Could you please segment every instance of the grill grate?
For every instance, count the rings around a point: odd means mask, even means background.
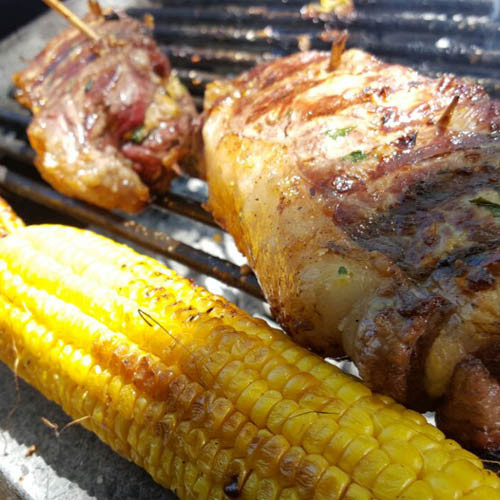
[[[402,2],[398,0],[357,0],[357,16],[351,21],[331,18],[318,20],[303,17],[300,12],[304,0],[291,0],[280,2],[273,0],[224,0],[220,1],[186,0],[165,0],[154,3],[154,8],[132,8],[127,11],[131,16],[140,17],[150,11],[156,19],[155,37],[201,108],[205,85],[216,78],[232,76],[257,64],[296,51],[305,39],[312,49],[329,49],[321,34],[324,30],[348,28],[351,34],[348,45],[363,48],[389,61],[407,64],[427,74],[438,75],[449,71],[476,79],[494,96],[500,96],[500,39],[500,25],[493,0],[413,0]],[[258,297],[262,296],[254,275],[243,276],[238,266],[208,254],[150,229],[136,219],[129,219],[108,213],[58,194],[37,178],[32,169],[33,153],[27,144],[24,132],[30,118],[10,105],[0,107],[0,153],[6,166],[0,170],[0,185],[3,190],[26,198],[72,216],[85,223],[96,225],[126,239],[179,261],[197,270]],[[211,226],[215,225],[209,214],[204,211],[200,202],[172,192],[155,202],[153,209],[174,212]]]
[[[133,0],[134,5],[154,4],[154,8],[136,7],[127,11],[139,18],[151,11],[156,19],[155,37],[201,108],[205,85],[216,78],[233,76],[259,63],[294,52],[306,41],[315,49],[327,50],[330,46],[320,37],[323,30],[349,28],[350,34],[348,45],[363,48],[390,62],[407,64],[426,74],[437,76],[449,71],[479,81],[494,97],[500,97],[500,14],[500,0],[356,0],[357,17],[350,22],[338,19],[305,20],[299,12],[305,0]],[[56,193],[40,179],[33,165],[33,152],[27,143],[25,131],[30,119],[26,111],[17,106],[5,88],[0,94],[0,194],[6,194],[15,201],[29,201],[57,212],[62,220],[96,226],[115,236],[185,264],[196,271],[215,278],[261,299],[262,293],[255,278],[224,258],[216,257],[149,227],[140,216],[131,218],[109,213]],[[49,486],[55,497],[89,498],[69,491],[59,476],[66,477],[91,494],[99,490],[98,498],[125,498],[142,479],[137,479],[141,472],[135,468],[119,473],[126,464],[95,442],[89,444],[89,437],[80,429],[72,429],[78,436],[59,441],[51,452],[52,438],[41,426],[39,418],[41,414],[52,420],[65,421],[63,416],[30,388],[23,386],[22,411],[27,412],[25,429],[19,423],[9,431],[14,438],[6,437],[10,448],[24,465],[24,449],[14,442],[16,438],[27,445],[36,442],[44,450],[43,459],[55,464],[58,478]],[[148,211],[160,214],[175,213],[192,220],[188,224],[215,227],[213,219],[202,207],[203,198],[186,195],[186,190],[175,190],[175,186],[168,195],[156,201]],[[30,484],[30,491],[18,493],[16,461],[8,457],[8,463],[0,463],[0,496],[7,487],[7,498],[49,498],[48,467],[32,472],[36,480]],[[6,371],[0,366],[4,394],[0,406],[0,415],[6,415],[15,396]],[[0,72],[27,52],[19,46],[26,41],[20,35],[14,43],[16,54],[14,58],[0,46]],[[145,480],[143,489],[134,497],[157,499],[171,497]],[[110,475],[104,483],[112,486],[105,494],[103,487],[95,486],[94,479],[103,470]],[[88,463],[84,468],[59,458],[73,456]],[[42,19],[29,28],[34,30],[51,25]],[[39,223],[44,213],[32,217]],[[231,299],[236,302],[241,294],[235,294]],[[13,68],[2,78],[7,81]]]

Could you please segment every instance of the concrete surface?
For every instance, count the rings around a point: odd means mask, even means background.
[[[61,427],[71,420],[57,405],[49,401],[20,379],[19,384],[19,401],[16,406],[17,399],[14,376],[10,370],[0,362],[0,499],[6,500],[173,500],[177,497],[155,483],[145,471],[117,455],[94,435],[78,425],[70,427],[56,437],[55,432],[41,421],[42,416]],[[26,456],[26,452],[34,444],[37,450],[30,456]],[[8,420],[6,419],[13,407],[17,408]]]

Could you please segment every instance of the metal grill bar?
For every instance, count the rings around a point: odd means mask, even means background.
[[[477,15],[487,15],[492,11],[493,0],[477,0],[473,1],[467,0],[411,0],[407,1],[395,0],[356,0],[356,6],[358,10],[369,9],[383,11],[404,10],[410,10],[419,12],[427,10],[440,11],[444,11],[452,13],[474,13]],[[259,6],[269,6],[276,10],[293,8],[299,9],[309,2],[302,0],[262,0],[255,2],[252,0],[160,0],[160,3],[170,6],[176,6],[181,7],[185,6],[196,7],[239,5],[250,6],[257,4]]]
[[[203,209],[201,204],[198,202],[176,194],[174,193],[169,193],[166,196],[156,199],[154,205],[158,207],[167,209],[167,210],[190,218],[197,221],[216,228],[220,228],[209,213]]]
[[[388,29],[392,32],[402,29],[406,32],[460,35],[460,39],[469,38],[479,38],[498,34],[500,27],[499,22],[489,22],[487,17],[476,15],[450,15],[430,10],[421,12],[411,11],[398,11],[389,13],[385,9],[376,15],[371,11],[360,11],[352,21],[339,19],[335,19],[335,25],[353,30],[384,31]],[[234,27],[257,28],[268,25],[287,31],[307,28],[317,31],[322,30],[322,25],[315,24],[312,19],[306,19],[296,8],[288,7],[288,10],[277,10],[271,7],[261,6],[250,6],[246,7],[229,5],[224,10],[217,7],[208,7],[196,9],[185,7],[166,7],[155,9],[130,9],[129,14],[140,17],[148,11],[154,16],[157,24],[163,24],[180,23],[189,25],[206,23],[219,25],[223,23]]]
[[[254,275],[243,275],[239,267],[229,262],[207,254],[172,238],[165,233],[154,231],[132,219],[127,219],[118,215],[66,197],[39,182],[34,181],[15,173],[0,164],[0,186],[8,192],[30,200],[70,216],[86,224],[91,224],[111,233],[117,237],[124,238],[147,249],[184,264],[196,271],[220,280],[232,286],[239,288],[256,297],[263,298],[260,288]]]
[[[203,79],[185,79],[190,89],[197,95],[204,89],[199,85],[219,75],[232,76],[261,62],[298,50],[304,36],[309,37],[311,49],[328,49],[328,45],[319,38],[326,25],[302,18],[295,0],[278,5],[274,2],[261,2],[257,5],[244,1],[228,2],[222,10],[219,5],[192,1],[184,4],[174,2],[152,11],[156,18],[156,36],[171,59],[174,66],[182,70],[197,68],[205,74]],[[500,42],[500,24],[478,14],[482,12],[489,14],[492,10],[492,2],[472,2],[479,10],[472,15],[457,14],[452,2],[442,1],[436,4],[447,12],[440,12],[427,2],[404,2],[405,9],[388,10],[392,3],[388,0],[375,3],[365,1],[358,5],[357,17],[352,21],[332,19],[329,26],[336,29],[348,28],[350,32],[349,46],[357,46],[382,57],[389,62],[400,62],[414,66],[420,71],[433,75],[451,72],[461,76],[473,76],[494,96],[500,95],[500,51],[491,49],[496,39]],[[141,17],[147,9],[130,9],[131,14]],[[376,5],[380,12],[371,11]]]

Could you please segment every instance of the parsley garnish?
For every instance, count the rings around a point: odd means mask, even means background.
[[[477,206],[482,207],[483,207],[489,210],[494,217],[500,217],[500,204],[493,202],[490,201],[482,197],[479,197],[469,201]]]
[[[350,159],[354,162],[358,162],[366,159],[368,157],[367,156],[363,151],[359,150],[355,150],[345,156],[346,159]]]
[[[134,131],[131,137],[132,141],[137,144],[141,144],[146,138],[148,134],[147,129],[143,126],[141,126],[134,130]]]
[[[335,140],[340,137],[344,137],[350,133],[350,132],[356,128],[355,126],[351,126],[351,127],[342,128],[334,130],[327,130],[325,133],[329,138]]]
[[[349,274],[348,269],[346,267],[342,266],[341,265],[338,269],[338,275],[345,275]]]

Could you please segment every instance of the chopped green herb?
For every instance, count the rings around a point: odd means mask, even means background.
[[[351,126],[351,127],[342,128],[334,130],[327,130],[325,133],[329,138],[335,140],[340,137],[344,137],[350,133],[350,132],[356,128],[355,126]]]
[[[347,268],[343,266],[340,266],[338,269],[338,275],[348,275],[349,273]]]
[[[500,217],[500,204],[495,203],[488,200],[482,197],[479,197],[469,201],[477,206],[482,207],[483,207],[489,210],[494,217]]]
[[[86,83],[84,88],[84,92],[87,93],[91,90],[94,84],[94,81],[91,77]]]
[[[146,138],[148,134],[147,129],[143,126],[141,126],[134,130],[134,131],[131,137],[132,141],[137,144],[141,144]]]
[[[359,150],[355,150],[345,156],[346,159],[350,159],[354,162],[358,162],[366,159],[368,157],[367,156],[363,151]]]

